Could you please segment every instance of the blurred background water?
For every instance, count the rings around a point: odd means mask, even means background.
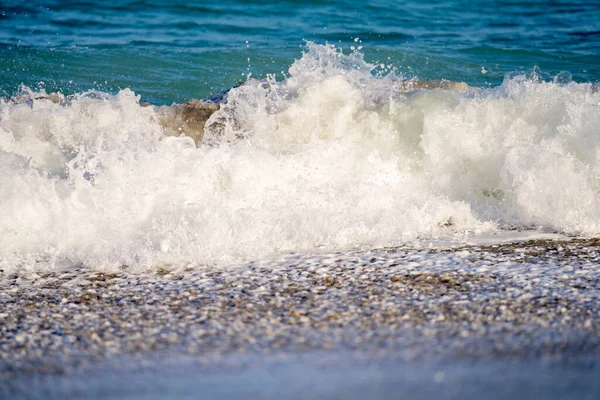
[[[600,76],[600,2],[587,0],[551,1],[430,1],[286,0],[253,2],[237,0],[210,1],[138,0],[115,0],[107,2],[98,0],[63,1],[57,0],[3,0],[0,4],[0,96],[14,95],[22,83],[35,89],[58,90],[66,94],[95,89],[111,92],[127,87],[142,95],[142,100],[160,104],[168,104],[217,93],[244,81],[249,73],[255,78],[275,73],[280,79],[294,59],[301,57],[304,40],[334,44],[349,53],[351,46],[362,46],[367,61],[395,68],[401,73],[426,79],[445,79],[463,81],[480,86],[492,86],[500,83],[506,73],[539,68],[548,80],[561,71],[569,71],[577,82],[597,82]]]

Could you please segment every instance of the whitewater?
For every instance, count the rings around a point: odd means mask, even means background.
[[[338,47],[309,43],[282,78],[249,79],[232,89],[208,121],[202,142],[197,143],[183,132],[179,137],[167,136],[159,118],[160,107],[140,107],[140,97],[127,88],[113,94],[90,90],[57,104],[44,93],[23,88],[24,102],[0,101],[0,268],[4,271],[51,271],[75,265],[106,270],[144,271],[158,266],[179,267],[220,266],[280,253],[396,246],[416,240],[445,240],[459,244],[470,238],[509,231],[529,230],[576,236],[592,236],[600,234],[600,91],[591,83],[574,83],[566,71],[547,81],[537,70],[507,75],[502,85],[488,88],[436,89],[410,89],[411,81],[391,66],[367,63],[359,49],[344,54]]]

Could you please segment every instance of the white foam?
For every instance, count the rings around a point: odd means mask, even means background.
[[[292,65],[284,82],[251,80],[230,92],[227,104],[211,117],[204,145],[196,148],[190,138],[164,137],[153,107],[138,107],[139,98],[126,89],[114,96],[95,92],[82,94],[66,106],[39,99],[31,104],[0,104],[0,264],[4,270],[32,268],[50,269],[76,263],[102,268],[116,268],[124,264],[142,270],[155,265],[224,264],[277,252],[396,245],[408,240],[450,238],[459,241],[503,228],[535,228],[569,234],[596,235],[600,230],[599,182],[600,96],[587,84],[541,82],[516,75],[494,89],[461,93],[437,90],[404,93],[398,89],[400,77],[375,75],[359,53],[344,56],[336,48],[308,43],[306,53]]]

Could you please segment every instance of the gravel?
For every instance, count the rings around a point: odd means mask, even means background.
[[[226,356],[250,354],[303,354],[316,350],[328,352],[349,351],[376,357],[393,354],[411,362],[433,358],[485,360],[596,357],[600,354],[600,239],[576,239],[572,240],[541,240],[498,245],[443,248],[400,248],[321,254],[291,254],[225,268],[205,267],[182,269],[152,268],[147,272],[134,274],[126,271],[102,271],[81,267],[54,272],[31,272],[20,274],[0,274],[0,381],[35,375],[70,374],[88,365],[95,365],[125,356],[142,358],[157,354],[186,355],[211,367]]]

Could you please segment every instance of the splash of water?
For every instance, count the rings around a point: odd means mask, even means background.
[[[600,95],[590,86],[561,78],[548,83],[521,75],[508,77],[500,87],[482,90],[406,90],[406,81],[392,73],[378,75],[358,51],[346,56],[332,46],[308,43],[302,58],[293,63],[284,81],[251,79],[229,92],[226,103],[209,119],[202,145],[196,146],[190,137],[165,137],[156,108],[139,106],[139,97],[126,88],[115,95],[88,91],[61,105],[46,99],[20,104],[0,104],[0,266],[5,270],[32,268],[51,269],[74,264],[113,269],[125,265],[142,270],[155,265],[223,264],[278,252],[392,245],[417,238],[463,237],[501,229],[536,227],[569,234],[592,235],[600,233],[599,181]]]

